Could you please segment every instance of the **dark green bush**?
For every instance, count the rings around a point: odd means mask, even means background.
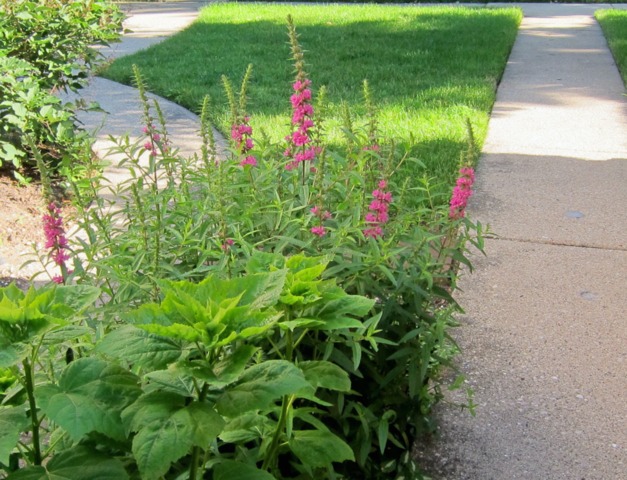
[[[30,176],[37,167],[33,145],[42,151],[44,161],[53,172],[58,170],[62,162],[74,148],[76,124],[74,116],[76,105],[64,104],[53,94],[62,90],[76,90],[86,83],[91,68],[98,62],[99,54],[93,46],[103,45],[118,38],[122,17],[118,9],[103,0],[47,0],[38,2],[23,0],[0,0],[0,66],[2,95],[0,105],[0,166],[12,166],[18,178],[24,179],[23,174]]]

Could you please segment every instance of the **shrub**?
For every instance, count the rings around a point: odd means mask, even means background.
[[[86,83],[90,70],[97,62],[99,55],[95,47],[117,39],[122,17],[117,7],[113,7],[103,0],[48,0],[41,2],[22,0],[0,0],[0,67],[3,96],[0,105],[0,166],[12,165],[18,178],[23,181],[38,169],[35,150],[41,151],[46,166],[54,173],[64,164],[68,168],[81,150],[86,136],[76,133],[75,105],[62,103],[53,93],[62,90],[76,90]]]

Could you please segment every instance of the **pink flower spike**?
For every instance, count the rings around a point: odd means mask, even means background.
[[[149,141],[147,141],[144,145],[144,149],[150,151],[154,150],[153,149],[153,146],[151,142]]]
[[[248,165],[253,166],[251,167],[257,166],[257,161],[255,157],[253,156],[247,156],[245,159],[240,162],[240,165],[243,166]]]
[[[326,234],[326,230],[325,227],[321,226],[315,226],[310,229],[311,233],[320,237],[324,236]]]
[[[314,215],[318,215],[320,211],[319,207],[318,206],[314,206],[314,207],[310,209],[310,212]]]

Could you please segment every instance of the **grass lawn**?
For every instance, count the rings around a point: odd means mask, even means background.
[[[496,88],[515,38],[522,15],[517,8],[499,9],[448,7],[407,7],[370,5],[278,5],[229,3],[211,5],[203,10],[198,20],[186,30],[160,44],[131,56],[117,60],[103,73],[105,77],[127,84],[131,83],[131,65],[139,66],[151,90],[197,112],[204,95],[209,94],[214,105],[214,118],[219,128],[226,132],[226,105],[220,79],[224,73],[237,85],[249,63],[253,64],[253,78],[249,88],[249,112],[256,132],[261,128],[274,139],[280,139],[287,133],[290,114],[289,98],[293,76],[286,26],[286,15],[292,15],[306,53],[307,69],[315,90],[322,85],[327,85],[330,104],[331,125],[340,125],[341,102],[347,102],[361,112],[361,82],[367,78],[379,111],[381,133],[385,136],[413,142],[415,155],[427,165],[428,174],[453,185],[460,153],[466,146],[466,118],[471,120],[479,146],[483,143]]]
[[[600,10],[595,13],[596,18],[600,24],[621,74],[625,85],[627,85],[627,10]]]

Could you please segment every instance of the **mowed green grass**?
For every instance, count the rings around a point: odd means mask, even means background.
[[[253,77],[249,89],[248,110],[255,130],[263,129],[273,139],[282,139],[289,130],[291,84],[294,80],[286,26],[286,15],[292,14],[306,56],[307,68],[314,92],[324,84],[328,89],[330,126],[340,125],[342,101],[348,103],[358,115],[363,114],[361,83],[368,79],[378,109],[381,133],[384,137],[412,142],[414,155],[426,164],[428,175],[453,185],[460,156],[466,145],[466,120],[470,119],[479,145],[483,142],[497,87],[523,15],[518,8],[496,9],[456,7],[407,7],[372,5],[280,5],[228,3],[207,6],[192,26],[164,42],[139,53],[117,60],[104,73],[105,77],[128,84],[132,83],[132,65],[137,64],[152,91],[197,112],[205,94],[212,98],[213,116],[219,128],[227,130],[227,109],[220,78],[224,74],[238,85],[248,64],[253,64]],[[330,128],[333,141],[340,142],[339,128]]]
[[[626,87],[627,85],[627,10],[600,10],[594,14],[600,24],[621,74]]]

